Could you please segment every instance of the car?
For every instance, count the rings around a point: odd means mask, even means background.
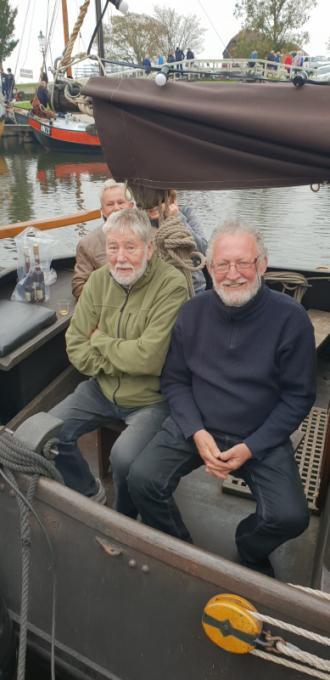
[[[326,63],[322,66],[318,67],[313,74],[312,79],[320,81],[330,81],[330,61]]]
[[[330,56],[319,55],[317,56],[307,56],[304,58],[303,67],[310,70],[318,69],[330,61]]]

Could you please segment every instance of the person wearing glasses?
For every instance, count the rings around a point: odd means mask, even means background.
[[[207,251],[207,266],[213,282],[213,288],[193,298],[182,307],[174,328],[170,348],[161,378],[161,389],[169,403],[171,414],[164,422],[162,428],[131,467],[128,479],[130,493],[144,523],[188,542],[193,541],[172,496],[181,478],[203,464],[208,474],[221,479],[233,474],[243,478],[250,488],[256,501],[256,510],[240,522],[236,531],[236,544],[241,564],[273,577],[274,571],[269,555],[284,542],[302,533],[308,525],[309,515],[302,485],[289,438],[310,410],[315,398],[315,370],[316,358],[313,328],[303,307],[289,296],[267,288],[262,278],[267,266],[267,254],[262,235],[248,226],[235,222],[226,222],[213,233]]]

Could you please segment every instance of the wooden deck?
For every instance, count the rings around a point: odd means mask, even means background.
[[[318,349],[320,348],[330,335],[330,313],[326,311],[323,311],[315,309],[308,310],[308,315],[312,323],[314,328],[316,347]]]

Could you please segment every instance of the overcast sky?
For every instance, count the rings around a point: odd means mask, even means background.
[[[234,0],[177,0],[128,0],[130,12],[151,14],[155,4],[170,6],[175,8],[179,14],[195,14],[207,31],[205,35],[204,50],[198,57],[218,58],[222,56],[223,49],[236,32],[240,29],[240,25],[233,16]],[[41,58],[37,37],[40,30],[46,35],[47,29],[47,8],[49,26],[56,0],[11,0],[12,7],[18,7],[18,14],[16,20],[16,38],[20,39],[19,45],[5,63],[5,68],[10,67],[16,72],[16,81],[23,83],[27,81],[19,76],[21,68],[33,70],[33,79],[38,79],[41,62]],[[312,11],[310,20],[306,27],[310,34],[311,41],[305,48],[308,53],[315,55],[327,53],[326,44],[330,37],[330,0],[319,0],[316,8]],[[81,33],[81,39],[77,39],[73,53],[81,52],[87,49],[90,37],[95,24],[95,17],[94,0],[91,0]],[[56,3],[59,9],[54,33],[51,42],[51,51],[53,60],[60,55],[63,49],[63,33],[60,14],[60,0]],[[83,0],[67,0],[69,14],[70,32],[73,27]],[[109,13],[117,14],[117,10],[111,6]]]

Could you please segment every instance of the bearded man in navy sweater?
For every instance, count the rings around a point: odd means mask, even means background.
[[[308,413],[315,399],[316,357],[313,328],[303,307],[289,296],[269,289],[261,280],[267,266],[267,255],[261,234],[236,222],[228,222],[213,233],[207,252],[208,269],[213,281],[213,289],[195,297],[183,306],[175,325],[170,348],[162,375],[161,388],[169,402],[171,415],[163,424],[162,428],[131,467],[128,482],[131,495],[145,523],[178,538],[192,542],[173,497],[173,493],[182,477],[201,465],[205,465],[206,472],[221,479],[236,473],[247,482],[256,500],[256,511],[239,523],[236,532],[236,543],[242,564],[269,575],[274,575],[269,556],[279,545],[303,532],[308,527],[309,515],[303,489],[289,437]]]

